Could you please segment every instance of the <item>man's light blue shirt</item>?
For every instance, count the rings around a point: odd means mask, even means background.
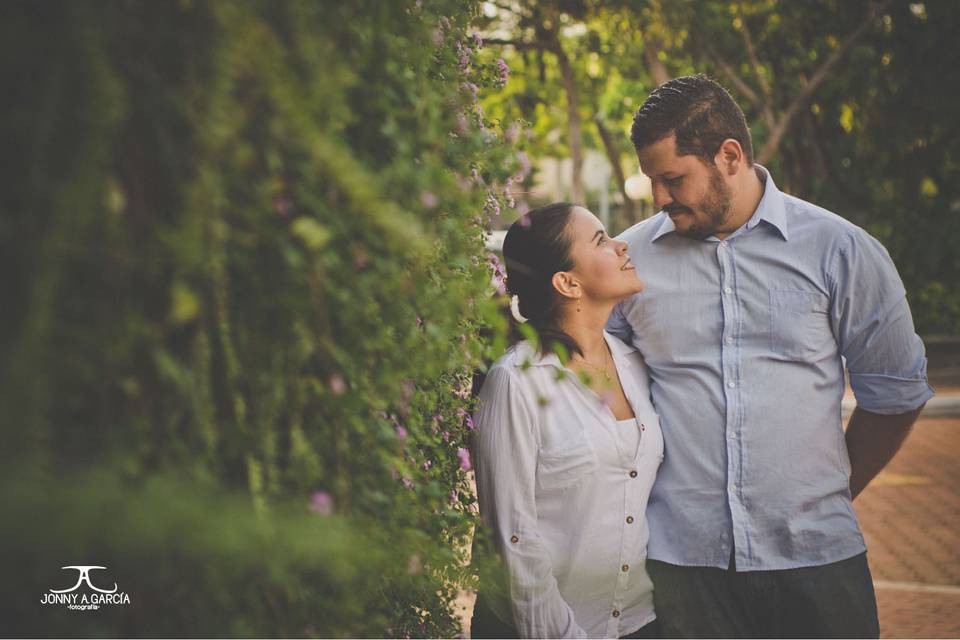
[[[934,394],[927,382],[924,346],[916,334],[900,278],[885,248],[862,229],[823,209],[780,192],[766,171],[756,166],[766,190],[749,222],[722,241],[714,237],[701,241],[678,235],[670,218],[662,212],[618,236],[629,243],[628,253],[647,288],[616,307],[607,325],[608,331],[635,345],[643,354],[651,376],[651,396],[662,421],[666,456],[652,492],[647,513],[650,526],[649,558],[680,565],[728,568],[733,548],[737,570],[770,570],[820,565],[851,557],[866,550],[849,493],[850,466],[841,419],[845,361],[859,407],[878,414],[900,414],[918,408]]]

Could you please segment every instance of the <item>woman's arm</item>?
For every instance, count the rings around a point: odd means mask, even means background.
[[[496,366],[489,372],[479,398],[480,404],[475,417],[476,431],[474,436],[476,477],[481,515],[505,561],[510,581],[510,596],[516,629],[523,638],[585,638],[587,633],[576,623],[572,610],[560,594],[548,555],[538,531],[535,497],[535,476],[539,446],[534,418],[535,404],[532,392],[522,371],[514,371],[508,366]]]

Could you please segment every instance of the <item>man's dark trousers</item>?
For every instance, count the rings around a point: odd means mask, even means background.
[[[875,595],[865,553],[827,565],[782,570],[738,572],[732,569],[679,566],[648,559],[647,569],[653,583],[655,610],[665,638],[879,638],[879,628]]]

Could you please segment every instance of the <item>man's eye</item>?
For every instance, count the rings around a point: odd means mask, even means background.
[[[682,179],[682,177],[674,177],[676,178],[671,178],[665,179],[665,182],[670,186],[675,186],[679,185]]]

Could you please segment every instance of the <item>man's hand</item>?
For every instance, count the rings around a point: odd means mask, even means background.
[[[899,450],[923,408],[921,407],[908,413],[893,415],[884,415],[872,413],[857,407],[850,418],[846,433],[846,444],[851,464],[850,490],[852,498],[856,498],[876,475],[880,472]]]

